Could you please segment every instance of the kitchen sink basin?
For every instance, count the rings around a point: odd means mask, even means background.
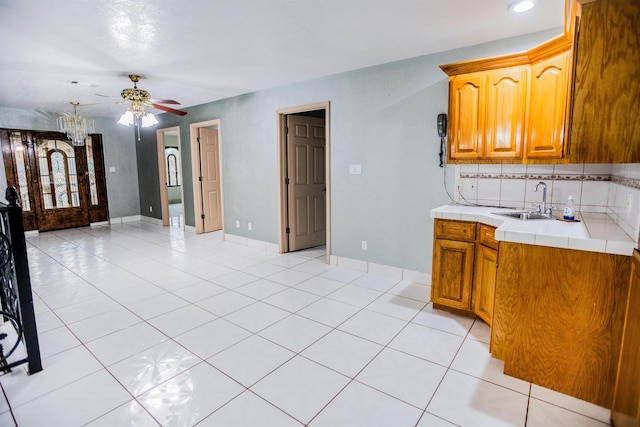
[[[539,213],[535,212],[523,211],[517,211],[515,212],[494,212],[494,214],[522,220],[547,220],[556,219],[551,215],[546,215]]]

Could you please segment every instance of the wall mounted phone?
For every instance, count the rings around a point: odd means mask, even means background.
[[[443,113],[444,114],[439,114],[437,117],[437,128],[438,136],[442,138],[446,136],[447,130],[447,115]]]
[[[437,132],[439,137],[441,138],[440,143],[440,151],[439,155],[440,161],[439,166],[444,168],[444,152],[445,146],[444,137],[446,137],[447,131],[447,115],[443,113],[437,116]]]

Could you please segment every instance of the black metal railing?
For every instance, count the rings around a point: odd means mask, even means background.
[[[8,205],[0,203],[0,341],[0,372],[7,372],[16,366],[27,363],[29,375],[43,370],[42,368],[33,303],[21,206],[18,203],[18,194],[15,188],[9,187],[6,192],[6,198]],[[21,356],[16,358],[16,352],[19,348]],[[22,358],[22,351],[26,356]]]

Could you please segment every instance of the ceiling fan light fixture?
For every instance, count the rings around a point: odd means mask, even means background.
[[[63,112],[61,116],[57,118],[57,127],[60,132],[66,133],[67,137],[71,140],[74,146],[85,146],[85,140],[90,133],[95,133],[95,122],[77,114],[77,110],[78,102],[70,102],[74,109],[73,113]]]
[[[145,113],[141,118],[141,126],[144,128],[153,126],[158,123],[158,121],[154,115],[155,114],[149,113]]]
[[[535,1],[533,0],[517,0],[513,2],[509,5],[509,10],[519,13],[524,12],[529,10],[535,6]]]
[[[133,124],[134,124],[134,117],[133,113],[129,110],[127,110],[120,118],[117,123],[122,125],[129,126]]]

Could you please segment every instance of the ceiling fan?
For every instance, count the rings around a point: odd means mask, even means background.
[[[143,107],[146,106],[181,116],[188,114],[184,111],[174,109],[160,104],[172,104],[179,105],[179,102],[174,100],[152,99],[149,92],[142,89],[137,89],[137,84],[141,78],[139,75],[131,74],[128,76],[134,84],[134,88],[127,88],[122,90],[121,97],[132,106],[139,106]]]
[[[116,102],[119,104],[129,104],[127,111],[119,118],[118,123],[127,126],[134,125],[138,131],[138,142],[140,139],[140,127],[151,127],[159,122],[152,113],[145,111],[146,106],[181,116],[187,115],[187,112],[168,107],[160,104],[180,104],[174,100],[152,99],[150,93],[145,90],[137,88],[137,84],[141,78],[138,74],[130,74],[129,77],[134,84],[134,88],[126,88],[122,90],[121,95],[124,101]],[[109,97],[105,95],[95,94],[99,96]]]

